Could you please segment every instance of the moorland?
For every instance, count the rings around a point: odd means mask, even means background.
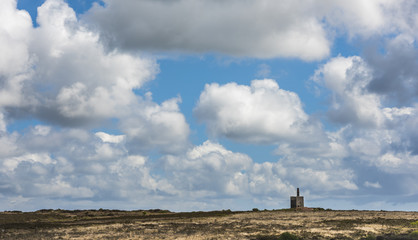
[[[46,209],[33,212],[8,211],[0,213],[0,239],[238,239],[261,240],[288,239],[399,239],[418,239],[418,212],[366,211],[339,211],[317,208],[311,209],[306,208],[302,209],[262,210],[254,209],[250,211],[232,211],[228,210],[205,212],[171,212],[163,209],[127,211],[102,209],[96,210],[76,210]]]

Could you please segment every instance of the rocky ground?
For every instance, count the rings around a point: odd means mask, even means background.
[[[302,239],[418,239],[418,220],[418,212],[357,211],[338,211],[318,209],[259,211],[255,208],[252,212],[237,212],[225,211],[174,213],[162,210],[133,211],[99,210],[68,211],[64,210],[42,210],[35,212],[0,212],[0,239],[251,239],[255,240],[270,239],[290,239],[280,235],[287,232],[292,236]]]

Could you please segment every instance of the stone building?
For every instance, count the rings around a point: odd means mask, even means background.
[[[290,198],[291,208],[303,208],[304,206],[304,197],[302,196],[300,196],[299,188],[297,188],[297,196],[291,196]]]

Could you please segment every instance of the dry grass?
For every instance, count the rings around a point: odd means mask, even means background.
[[[380,239],[414,239],[412,232],[417,229],[418,212],[356,211],[326,211],[322,210],[312,211],[279,210],[269,211],[237,212],[226,211],[175,213],[160,210],[138,211],[93,210],[79,211],[49,210],[42,210],[35,212],[26,213],[16,212],[6,212],[0,213],[0,239],[255,239],[279,239],[280,234],[288,232],[302,239],[367,239],[376,239],[375,235]]]

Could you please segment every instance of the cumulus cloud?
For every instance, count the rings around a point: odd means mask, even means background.
[[[311,134],[312,128],[309,124],[309,117],[304,111],[298,95],[296,93],[280,89],[278,84],[274,80],[268,79],[262,80],[252,80],[251,86],[241,85],[234,83],[229,83],[224,85],[220,85],[216,83],[206,85],[204,90],[201,94],[194,112],[198,120],[207,124],[209,132],[215,136],[222,136],[243,142],[256,143],[275,143],[284,140],[300,140],[304,134]]]
[[[6,52],[12,49],[14,53],[4,54],[0,62],[0,83],[5,94],[0,94],[0,105],[5,113],[12,118],[27,117],[34,117],[46,122],[62,126],[79,127],[97,127],[111,119],[117,119],[129,142],[134,149],[140,148],[144,151],[162,146],[162,150],[172,152],[181,148],[187,142],[189,128],[178,106],[179,100],[168,100],[160,105],[156,104],[148,97],[143,98],[135,94],[134,90],[142,87],[144,83],[153,79],[159,70],[154,59],[141,57],[137,54],[122,53],[116,50],[106,51],[99,39],[98,34],[86,28],[84,24],[78,20],[74,11],[63,0],[48,0],[38,8],[38,27],[33,28],[28,12],[16,10],[16,1],[8,0],[3,2],[2,17],[5,18],[1,26],[0,37]],[[12,22],[13,26],[3,23]],[[9,59],[15,57],[20,60]]]
[[[394,31],[393,26],[393,22],[390,26],[390,19],[395,18],[394,14],[396,13],[395,8],[398,2],[391,0],[376,0],[366,1],[357,0],[348,2],[338,1],[319,1],[323,4],[322,7],[328,23],[332,26],[346,30],[352,36],[360,35],[368,37],[374,34],[386,34],[390,31]],[[395,16],[398,17],[403,17],[401,16]]]
[[[3,195],[12,198],[18,196],[22,196],[26,198],[35,198],[40,197],[60,199],[91,199],[102,200],[135,198],[144,194],[151,194],[156,191],[171,193],[176,190],[165,180],[153,175],[147,157],[140,155],[129,154],[127,149],[120,146],[121,142],[113,141],[118,137],[104,132],[95,134],[80,130],[63,130],[59,131],[52,129],[39,134],[39,129],[44,129],[49,126],[37,126],[27,133],[18,137],[4,136],[1,141],[7,138],[16,148],[6,152],[0,151],[0,188]],[[99,139],[97,135],[101,136],[105,140]]]
[[[381,111],[381,100],[379,95],[367,91],[367,87],[372,78],[372,72],[369,66],[364,62],[362,58],[356,56],[350,57],[343,57],[339,56],[331,59],[316,71],[313,80],[331,90],[331,109],[328,114],[332,120],[345,124],[350,123],[362,126],[377,126],[383,124],[384,117]]]
[[[152,79],[158,70],[157,65],[151,60],[140,58],[127,54],[123,54],[116,51],[106,52],[98,39],[98,35],[86,29],[77,19],[74,11],[63,1],[53,0],[55,1],[47,1],[39,8],[37,21],[41,27],[35,29],[35,39],[31,46],[37,60],[34,64],[36,68],[32,90],[37,92],[42,91],[42,97],[38,96],[38,100],[43,107],[57,113],[63,118],[73,119],[73,123],[76,119],[85,119],[106,118],[119,115],[128,110],[130,105],[135,104],[136,98],[132,90],[141,87],[143,83]]]
[[[418,95],[418,60],[418,51],[415,46],[416,42],[414,39],[405,35],[401,35],[389,41],[386,45],[386,51],[384,54],[372,53],[368,54],[365,58],[371,69],[373,69],[374,75],[368,86],[368,91],[382,95],[387,102],[395,103],[398,106],[408,105],[416,102]]]
[[[196,53],[214,52],[239,57],[271,58],[276,57],[294,57],[306,60],[315,60],[325,58],[329,53],[330,44],[320,21],[316,18],[312,10],[313,4],[300,1],[235,1],[201,1],[183,0],[171,2],[161,1],[136,1],[126,0],[122,1],[106,0],[104,6],[96,5],[89,11],[85,17],[87,21],[97,26],[102,33],[102,38],[113,46],[120,46],[126,49],[135,49],[165,51],[178,51]]]
[[[398,150],[402,149],[410,151],[414,151],[412,145],[413,139],[415,135],[414,127],[412,127],[416,122],[415,118],[416,112],[416,104],[411,106],[393,107],[392,101],[387,101],[387,96],[384,94],[379,94],[371,90],[370,84],[381,74],[370,66],[365,60],[358,56],[348,57],[343,57],[339,56],[331,59],[317,70],[312,78],[317,83],[325,87],[330,91],[330,109],[329,113],[330,119],[340,123],[348,124],[354,126],[356,130],[354,136],[366,136],[371,140],[360,139],[354,140],[350,146],[365,154],[375,153],[377,151],[375,146],[385,141],[392,145],[397,141],[405,143]],[[402,81],[398,81],[398,85],[403,85]],[[364,127],[370,128],[368,129],[361,129]],[[370,131],[367,135],[365,131]]]
[[[0,61],[0,195],[11,204],[32,204],[43,207],[39,202],[67,203],[78,208],[87,202],[94,208],[96,202],[123,201],[134,207],[173,208],[173,201],[184,210],[218,208],[237,199],[253,202],[270,200],[276,208],[279,199],[288,199],[296,187],[302,187],[310,199],[335,195],[348,197],[357,192],[375,191],[383,194],[395,191],[400,194],[417,195],[418,188],[405,188],[405,183],[416,183],[418,168],[416,82],[416,2],[405,0],[397,6],[398,1],[380,0],[344,2],[256,1],[156,1],[106,0],[104,6],[97,5],[79,20],[73,10],[62,0],[47,0],[38,10],[38,27],[34,28],[27,12],[16,10],[16,0],[3,0],[0,4]],[[307,60],[318,60],[328,56],[334,30],[348,31],[350,37],[384,35],[389,38],[384,53],[332,58],[320,65],[312,78],[330,97],[329,119],[342,125],[335,131],[326,130],[303,111],[303,104],[296,93],[282,89],[272,79],[254,80],[249,86],[236,83],[206,85],[194,110],[195,117],[206,126],[213,138],[222,137],[245,143],[276,145],[277,162],[256,162],[247,154],[229,150],[212,139],[194,147],[189,141],[190,128],[180,109],[181,96],[154,103],[151,92],[141,96],[137,92],[160,71],[155,59],[141,56],[137,50],[166,51],[193,53],[219,53],[237,57],[273,58],[278,57],[292,57]],[[9,124],[21,117],[34,118],[42,122],[14,132],[8,132]],[[261,64],[258,73],[262,78],[270,75],[270,66]],[[111,124],[112,131],[107,132],[105,124]]]
[[[165,204],[184,201],[205,204],[208,197],[215,199],[234,198],[238,197],[263,199],[268,198],[276,199],[287,196],[294,191],[294,187],[287,181],[286,168],[276,163],[254,163],[248,155],[228,150],[220,144],[208,141],[199,146],[191,147],[185,154],[169,155],[163,156],[157,166],[146,156],[133,154],[124,147],[126,142],[113,141],[119,137],[105,132],[91,133],[80,130],[62,130],[38,131],[49,126],[34,126],[30,132],[16,137],[4,136],[17,147],[9,152],[0,152],[0,187],[3,197],[10,199],[21,197],[27,199],[36,199],[40,198],[65,200],[72,199],[76,201],[86,200],[95,201],[127,201],[131,203],[138,199],[144,204],[156,207],[158,206],[142,198],[147,195],[147,199],[159,199],[157,204]],[[163,175],[157,173],[163,170]]]
[[[330,109],[329,113],[330,119],[339,123],[346,124],[338,133],[343,140],[342,145],[347,153],[343,157],[344,161],[361,161],[360,165],[372,166],[387,174],[398,174],[403,173],[407,176],[417,169],[415,162],[416,156],[416,150],[415,143],[417,134],[415,130],[416,122],[416,106],[392,107],[385,94],[379,94],[371,90],[370,84],[381,74],[363,59],[357,56],[351,57],[338,57],[331,59],[316,71],[313,80],[330,90]],[[403,85],[402,80],[397,83]],[[403,185],[399,181],[397,185]]]
[[[357,130],[354,137],[351,138],[347,136],[351,156],[355,156],[365,164],[374,166],[384,172],[395,174],[411,174],[417,170],[418,166],[416,163],[417,156],[415,152],[415,139],[416,133],[415,129],[410,129],[408,130],[402,125],[404,121],[408,127],[410,127],[409,118],[413,118],[417,115],[404,115],[404,116],[393,123],[400,126],[390,129],[379,129]]]
[[[125,136],[123,135],[116,135],[108,134],[104,132],[98,132],[94,134],[104,142],[113,143],[118,143],[122,142],[125,138]]]
[[[248,182],[245,172],[250,169],[252,165],[252,161],[250,157],[244,154],[239,153],[235,153],[226,149],[219,144],[208,141],[199,146],[196,146],[188,151],[185,156],[167,156],[164,162],[164,166],[169,177],[174,184],[186,192],[190,192],[193,194],[197,194],[201,197],[213,196],[225,194],[230,195],[242,194],[246,191]]]
[[[408,0],[396,1],[392,0],[350,1],[275,1],[271,0],[259,1],[198,1],[184,0],[171,2],[161,1],[106,0],[104,6],[96,4],[83,18],[102,32],[102,39],[111,45],[131,49],[200,53],[218,53],[240,57],[272,58],[277,57],[294,57],[306,60],[317,60],[326,57],[329,53],[334,32],[341,34],[347,33],[352,38],[360,36],[366,39],[375,36],[386,36],[404,34],[417,38],[417,21],[416,10],[418,6],[414,1]]]
[[[324,20],[324,25],[328,32],[328,36],[347,36],[351,40],[360,38],[367,41],[373,41],[373,45],[380,44],[375,42],[376,39],[391,39],[400,36],[406,36],[413,39],[418,39],[417,30],[418,23],[418,18],[416,13],[418,8],[416,1],[410,0],[402,0],[398,1],[392,0],[377,0],[363,1],[359,0],[349,1],[337,1],[327,0],[325,1],[316,1],[312,2],[316,5],[315,11],[318,18]]]
[[[29,52],[28,45],[31,39],[32,29],[32,25],[30,15],[25,11],[16,10],[16,1],[8,0],[0,2],[0,50],[2,53],[0,57],[0,107],[7,106],[15,106],[21,104],[21,91],[23,87],[23,82],[30,76],[29,69],[31,60],[31,56]]]
[[[0,111],[0,133],[6,132],[7,128],[6,130],[6,122],[4,118],[4,114]]]
[[[179,188],[183,194],[188,194],[195,199],[211,197],[231,198],[232,197],[256,197],[257,199],[270,198],[276,199],[290,194],[294,191],[294,187],[286,178],[284,173],[286,169],[276,163],[255,163],[248,155],[228,150],[220,144],[210,141],[206,141],[202,145],[193,147],[183,156],[174,156],[170,155],[164,158],[164,166],[167,174],[167,178]]]
[[[277,164],[286,170],[283,176],[295,185],[304,187],[310,189],[313,196],[319,197],[321,195],[326,195],[334,191],[340,192],[344,190],[350,191],[359,190],[358,186],[356,182],[357,172],[344,160],[350,155],[344,134],[344,129],[333,132],[322,132],[322,134],[315,137],[315,141],[301,144],[281,143],[274,152],[281,157]]]
[[[18,197],[29,199],[33,198],[102,200],[136,198],[141,195],[154,193],[165,194],[174,194],[176,190],[167,180],[154,175],[145,153],[152,150],[172,153],[186,147],[188,143],[189,126],[179,108],[180,98],[170,99],[160,104],[153,102],[149,92],[143,97],[136,95],[134,90],[142,87],[144,83],[153,79],[159,70],[155,60],[141,57],[137,54],[120,53],[116,50],[106,51],[95,32],[90,31],[77,18],[75,12],[62,0],[47,0],[38,10],[38,27],[34,28],[27,12],[16,10],[16,0],[1,1],[0,45],[3,52],[0,61],[0,76],[1,90],[8,94],[0,94],[0,187],[2,196],[12,199]],[[9,133],[7,129],[8,120],[14,120],[21,117],[23,112],[23,117],[37,118],[46,123],[33,126],[28,126],[26,130]],[[105,131],[91,131],[87,129],[103,127],[103,121],[115,121],[114,126],[120,128],[121,134],[110,134]],[[56,125],[72,128],[56,128]]]
[[[146,99],[139,104],[138,108],[142,110],[135,112],[121,120],[120,128],[127,136],[128,145],[132,151],[141,151],[145,149],[157,147],[166,153],[178,153],[185,150],[188,144],[188,139],[190,130],[188,125],[184,116],[180,111],[178,103],[182,102],[180,98],[175,98],[164,101],[161,105],[151,102],[151,96],[148,94]]]
[[[25,70],[30,57],[28,50],[28,43],[31,37],[27,37],[31,34],[32,29],[31,16],[25,11],[16,9],[16,1],[7,0],[1,2],[0,18],[1,22],[0,29],[0,49],[2,53],[0,60],[0,74],[8,76],[16,74],[22,73],[22,69]]]
[[[270,162],[256,163],[247,155],[228,150],[220,144],[210,141],[206,141],[202,145],[191,148],[185,155],[177,156],[170,155],[165,157],[163,161],[167,178],[185,194],[190,194],[196,198],[219,197],[252,197],[259,200],[270,198],[275,199],[286,197],[294,193],[296,186],[305,188],[307,193],[314,196],[327,195],[333,192],[350,191],[359,190],[355,180],[356,176],[353,169],[347,168],[341,158],[337,156],[321,157],[317,155],[305,156],[298,154],[289,154],[281,158],[276,162]],[[328,149],[324,147],[320,150],[324,155]]]
[[[405,188],[405,181],[417,181],[415,172],[418,171],[417,156],[415,152],[416,131],[414,126],[416,125],[416,108],[384,108],[380,110],[384,113],[385,119],[385,123],[379,126],[365,128],[350,124],[342,128],[333,134],[339,138],[334,138],[339,147],[334,149],[340,149],[334,153],[342,153],[328,156],[324,155],[318,155],[320,160],[331,159],[338,162],[340,167],[349,167],[352,171],[352,179],[360,191],[368,192],[362,188],[371,188],[380,189],[378,194],[390,194],[395,191],[398,194],[417,194],[415,189]],[[284,153],[294,153],[296,157],[305,156],[309,153],[299,146],[291,146],[292,148]],[[327,152],[326,144],[319,144],[316,153],[321,149]],[[333,170],[339,169],[334,167]],[[379,185],[375,182],[378,180]]]
[[[4,53],[0,62],[2,89],[6,94],[1,94],[1,103],[3,107],[29,107],[34,114],[52,121],[57,117],[71,119],[74,124],[79,118],[90,119],[113,116],[121,110],[121,106],[132,104],[136,99],[132,89],[141,87],[143,83],[153,78],[158,69],[154,61],[116,52],[106,52],[98,40],[98,36],[84,27],[77,19],[74,11],[63,1],[55,0],[46,1],[38,10],[38,28],[33,29],[30,17],[27,12],[15,10],[16,1],[8,0],[2,2],[4,14],[0,34],[0,38],[3,42]]]
[[[417,11],[418,5],[416,1],[406,0],[397,1],[389,0],[381,0],[363,1],[358,0],[349,2],[341,1],[322,1],[324,14],[327,24],[343,34],[347,34],[352,38],[359,37],[367,42],[365,58],[361,60],[366,63],[369,70],[373,75],[368,84],[368,92],[384,96],[383,100],[388,104],[395,105],[399,107],[412,104],[416,101],[417,95],[417,83],[416,79],[417,73],[417,52],[416,48],[418,19]]]

